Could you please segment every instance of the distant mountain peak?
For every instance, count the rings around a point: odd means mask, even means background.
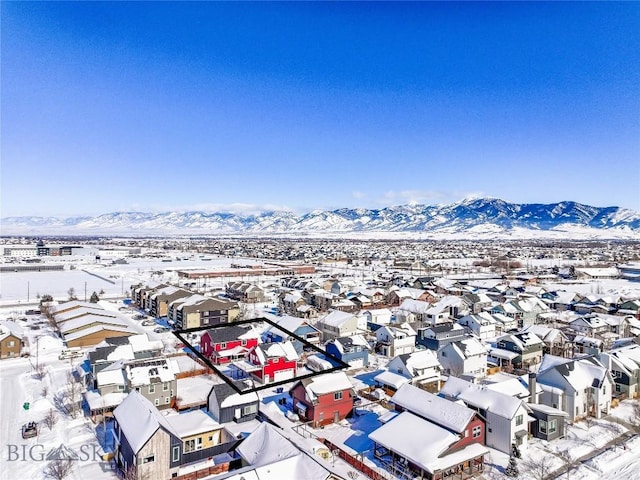
[[[561,238],[627,238],[640,239],[640,215],[634,211],[617,207],[596,207],[571,201],[565,201],[549,204],[516,204],[496,198],[472,196],[455,203],[440,205],[426,205],[414,203],[377,209],[355,208],[343,208],[332,210],[317,209],[302,215],[286,210],[245,214],[195,211],[151,213],[139,212],[116,212],[90,217],[10,217],[2,219],[3,235],[50,235],[57,234],[80,235],[105,234],[132,235],[157,234],[188,234],[211,235],[239,234],[264,235],[335,235],[351,234],[379,236],[386,234],[418,235],[428,238],[514,238],[554,236]]]

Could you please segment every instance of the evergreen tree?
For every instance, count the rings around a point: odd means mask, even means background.
[[[511,455],[509,459],[509,463],[505,470],[505,474],[510,477],[517,477],[519,474],[519,470],[518,470],[516,458],[512,455]]]
[[[97,303],[101,300],[100,299],[97,293],[94,291],[91,296],[89,302],[92,303]]]

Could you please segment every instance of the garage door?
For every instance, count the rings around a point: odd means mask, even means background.
[[[274,372],[274,381],[279,381],[286,380],[294,378],[294,370],[292,369],[287,369],[289,370],[285,370]]]
[[[352,369],[353,368],[363,368],[364,366],[364,361],[361,357],[360,359],[355,359],[351,360],[348,362]]]

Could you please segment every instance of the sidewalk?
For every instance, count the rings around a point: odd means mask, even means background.
[[[553,480],[565,474],[569,471],[585,463],[606,451],[620,446],[636,436],[637,434],[633,432],[634,426],[616,417],[608,416],[602,419],[619,424],[629,430],[621,434],[604,445],[582,456],[572,460],[571,464],[562,466],[549,474],[546,478],[546,480]],[[549,453],[561,458],[557,453],[549,451]]]

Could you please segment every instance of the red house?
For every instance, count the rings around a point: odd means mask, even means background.
[[[215,364],[222,364],[237,360],[246,359],[251,349],[258,345],[258,340],[254,333],[244,328],[237,326],[227,326],[208,330],[201,336],[200,343],[200,351]]]
[[[299,357],[291,341],[281,343],[271,343],[258,345],[249,352],[248,359],[249,366],[248,372],[257,378],[260,382],[265,383],[290,379],[295,377],[297,369],[297,361]]]
[[[337,422],[346,418],[353,410],[355,394],[353,386],[344,372],[337,372],[304,379],[299,381],[288,391],[293,399],[294,410],[303,420],[312,422],[313,428]]]
[[[438,396],[407,383],[400,387],[390,400],[397,412],[407,411],[458,436],[458,440],[449,447],[453,450],[465,447],[474,443],[485,445],[485,424],[475,411],[465,406]]]

